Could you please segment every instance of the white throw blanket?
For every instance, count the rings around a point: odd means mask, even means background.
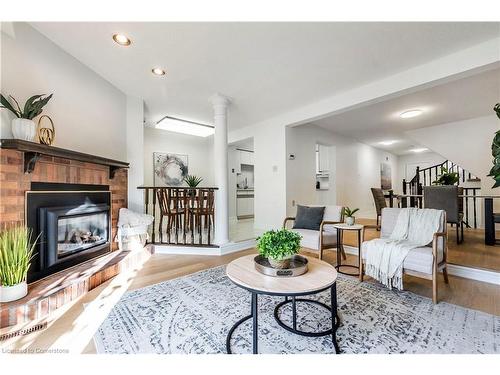
[[[403,263],[407,255],[412,249],[428,245],[433,239],[434,233],[438,232],[443,211],[431,209],[406,208],[401,210],[394,229],[389,238],[382,238],[376,239],[366,242],[363,250],[366,255],[366,267],[365,271],[367,275],[375,278],[390,289],[394,287],[400,290],[403,290]]]

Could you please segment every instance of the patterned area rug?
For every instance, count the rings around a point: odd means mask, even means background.
[[[225,275],[225,267],[218,267],[127,293],[122,297],[96,333],[95,340],[98,353],[184,353],[188,354],[225,353],[226,334],[236,321],[250,313],[250,293],[234,285]],[[343,353],[500,353],[500,317],[442,302],[434,306],[431,300],[409,292],[390,291],[374,283],[359,283],[357,279],[340,275],[337,286],[341,325],[338,331],[338,342]],[[288,332],[279,326],[273,316],[274,306],[284,298],[280,297],[259,296],[259,353],[334,353],[330,336],[316,338],[299,336]],[[330,316],[327,310],[317,306],[298,302],[298,328],[305,331],[326,330],[330,325]],[[233,353],[252,353],[252,337],[251,322],[247,321],[233,333],[232,347]],[[282,320],[291,325],[291,309],[286,304],[281,311]],[[330,305],[330,296],[328,291],[311,297]]]

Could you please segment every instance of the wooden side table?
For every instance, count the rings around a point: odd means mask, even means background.
[[[338,272],[345,275],[354,276],[359,276],[359,271],[360,273],[362,259],[361,258],[361,250],[362,238],[361,234],[363,230],[364,226],[360,224],[348,225],[344,223],[340,224],[334,224],[333,226],[337,231],[337,247],[338,245],[337,254],[337,264],[335,267]],[[343,251],[343,231],[357,231],[358,249],[358,266],[353,265],[341,264],[341,250]],[[347,268],[351,268],[357,270],[357,273],[352,273],[340,271],[342,267]]]
[[[336,288],[337,272],[333,266],[316,258],[308,257],[308,272],[300,276],[283,278],[264,275],[255,269],[254,260],[256,254],[245,256],[232,261],[226,268],[226,273],[230,280],[238,286],[249,291],[251,295],[251,313],[237,321],[229,330],[226,340],[227,353],[231,355],[231,338],[237,327],[247,320],[252,318],[253,324],[253,353],[258,354],[258,295],[284,296],[285,300],[276,305],[273,316],[281,327],[293,333],[304,336],[315,337],[331,335],[336,353],[340,352],[336,337],[336,331],[340,324],[340,320],[337,313],[337,297]],[[297,313],[296,304],[297,302],[310,303],[328,309],[331,313],[332,328],[319,332],[307,332],[297,329]],[[330,289],[331,295],[331,306],[315,300],[300,298],[296,297],[311,295]],[[283,305],[292,303],[292,327],[287,325],[279,318],[279,310]]]

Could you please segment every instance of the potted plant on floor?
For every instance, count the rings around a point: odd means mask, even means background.
[[[274,268],[282,269],[289,268],[290,264],[290,259],[299,252],[301,237],[298,233],[285,229],[279,230],[271,230],[266,232],[257,239],[257,249],[259,250],[259,254],[267,258],[271,266]]]
[[[12,121],[12,133],[14,138],[29,141],[34,141],[37,127],[33,119],[42,113],[44,106],[48,103],[52,96],[52,94],[48,96],[42,95],[35,95],[29,98],[22,109],[17,100],[9,94],[9,98],[15,103],[16,109],[14,106],[4,95],[0,94],[0,108],[4,108],[12,112],[16,116]]]
[[[7,302],[16,300],[22,298],[27,295],[27,274],[33,254],[33,252],[36,241],[31,242],[31,231],[25,227],[15,227],[3,230],[0,234],[0,302]]]
[[[345,218],[345,223],[350,226],[354,225],[355,221],[355,219],[354,215],[358,210],[359,212],[359,208],[356,208],[352,210],[348,207],[344,207],[343,210],[343,214]]]
[[[495,182],[492,188],[500,187],[500,130],[495,133],[491,147],[493,159],[493,166],[489,172],[488,176],[494,178]],[[500,103],[497,103],[493,109],[496,113],[497,116],[500,120]]]

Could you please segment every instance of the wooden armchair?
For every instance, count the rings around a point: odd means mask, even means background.
[[[342,253],[343,260],[347,258],[342,247],[337,247],[337,238],[336,229],[331,226],[334,224],[343,223],[343,206],[325,206],[325,210],[322,222],[321,222],[319,230],[301,229],[297,228],[292,230],[302,235],[301,246],[310,250],[317,251],[319,259],[322,259],[323,255],[323,250],[335,248],[339,248]],[[295,221],[295,217],[288,217],[284,219],[283,228],[287,228],[287,222],[291,221]],[[310,205],[310,207],[314,207],[314,205]]]
[[[403,270],[404,274],[427,279],[432,281],[432,286],[433,302],[437,304],[438,298],[438,273],[442,270],[445,283],[449,283],[447,271],[447,235],[446,212],[442,210],[442,215],[440,227],[438,232],[434,233],[432,242],[426,246],[417,248],[410,251],[403,264]],[[381,217],[380,238],[388,238],[393,230],[400,212],[402,208],[383,208]],[[362,243],[360,254],[361,259],[360,266],[359,280],[363,282],[364,270],[364,263],[366,256],[365,250],[366,248],[366,242]],[[365,225],[364,229],[376,228],[379,226]]]

